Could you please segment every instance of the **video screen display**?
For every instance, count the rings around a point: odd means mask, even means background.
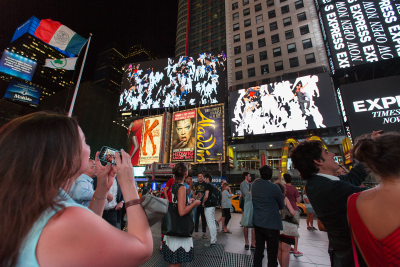
[[[23,102],[28,103],[34,105],[38,105],[42,92],[42,88],[16,81],[12,80],[11,80],[4,96],[4,98],[6,98]]]
[[[341,125],[332,87],[328,73],[300,77],[296,79],[263,85],[235,91],[230,93],[230,110],[231,130],[233,137],[281,132],[333,127]]]
[[[146,169],[146,167],[142,166],[144,167],[133,167],[134,174],[135,178],[138,177],[145,177],[144,173]]]
[[[353,0],[345,1],[341,1],[319,0],[316,5],[319,10],[319,18],[332,73],[335,74],[335,69],[344,68],[367,63],[399,57],[400,53],[400,14],[399,10],[400,0],[360,1]]]
[[[0,71],[9,75],[20,78],[24,80],[31,81],[35,71],[37,64],[37,62],[17,54],[11,52],[7,50],[4,50],[3,54],[0,60]]]
[[[125,65],[119,105],[119,111],[142,110],[156,108],[162,108],[184,106],[193,106],[197,104],[215,104],[224,102],[225,94],[226,66],[226,56],[224,52],[217,54],[213,54],[210,52],[201,54],[194,56],[183,56],[139,63],[134,63]]]
[[[400,78],[399,76],[394,76],[392,77],[384,78],[349,84],[341,86],[340,90],[343,97],[345,112],[350,128],[353,139],[363,134],[372,133],[372,131],[382,130],[386,132],[391,131],[400,131],[400,94],[399,90]]]

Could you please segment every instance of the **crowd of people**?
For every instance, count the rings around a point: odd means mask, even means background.
[[[153,240],[150,226],[140,200],[129,155],[122,150],[115,156],[116,164],[103,166],[99,161],[97,152],[95,160],[89,159],[90,147],[86,144],[84,134],[75,119],[54,113],[36,112],[13,120],[0,129],[0,153],[4,156],[0,166],[1,177],[0,182],[0,207],[2,214],[0,221],[0,252],[1,266],[69,266],[139,266],[147,261],[153,253]],[[400,192],[400,133],[383,133],[379,131],[361,137],[355,141],[353,155],[360,162],[349,171],[340,168],[334,159],[334,154],[325,150],[319,141],[304,141],[291,150],[291,158],[294,166],[306,182],[304,198],[307,211],[307,230],[315,230],[312,214],[317,213],[320,227],[328,233],[331,266],[399,266],[400,215],[396,211],[397,196]],[[265,248],[268,256],[268,266],[288,266],[291,250],[295,256],[303,255],[298,249],[298,236],[299,214],[297,204],[300,197],[296,188],[291,185],[291,175],[285,174],[282,181],[272,182],[272,167],[265,165],[260,168],[260,177],[252,181],[249,173],[243,173],[241,191],[246,203],[251,199],[253,211],[250,223],[243,228],[245,249],[254,249],[254,267],[262,266]],[[227,182],[223,180],[219,194],[212,184],[214,178],[208,173],[198,173],[199,182],[194,183],[185,163],[177,163],[173,170],[174,177],[168,181],[161,195],[177,206],[178,216],[177,226],[182,219],[189,216],[194,229],[189,236],[162,235],[160,250],[169,266],[176,266],[193,261],[195,255],[193,239],[200,238],[208,239],[206,232],[208,226],[211,239],[204,245],[211,248],[217,244],[217,224],[222,224],[223,233],[232,233],[229,228],[232,192]],[[380,179],[380,185],[370,190],[360,186],[370,171]],[[128,227],[126,232],[116,228],[117,221],[121,220],[123,207],[126,213]],[[215,207],[221,204],[222,217],[215,219]],[[151,189],[146,183],[142,195],[151,193]],[[202,236],[198,234],[199,218],[202,222]],[[249,206],[245,205],[242,217],[247,215]],[[26,136],[26,129],[30,129],[30,135]],[[220,204],[216,195],[220,194]],[[23,146],[24,150],[14,148]]]

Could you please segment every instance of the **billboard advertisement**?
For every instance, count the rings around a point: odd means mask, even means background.
[[[192,106],[200,104],[204,105],[215,104],[224,102],[225,97],[226,63],[226,57],[224,52],[215,55],[210,52],[200,54],[192,57],[186,56],[137,63],[133,63],[125,65],[119,105],[119,111],[143,110],[155,108],[162,108],[184,106]]]
[[[0,60],[0,72],[6,73],[6,74],[20,78],[24,80],[31,81],[37,65],[37,62],[17,54],[11,52],[7,50],[4,50],[3,54]]]
[[[392,77],[384,78],[349,84],[341,86],[340,90],[343,97],[344,105],[347,119],[349,123],[353,139],[363,134],[372,133],[372,131],[382,130],[386,132],[391,131],[399,131],[400,127],[400,91],[399,93],[400,76],[394,76]]]
[[[164,122],[163,139],[163,143],[161,157],[160,162],[163,163],[169,163],[170,154],[171,136],[172,118],[172,114],[167,112],[165,112],[164,115]]]
[[[171,162],[195,162],[196,142],[196,116],[198,110],[194,109],[181,112],[174,112],[172,122],[171,147]]]
[[[219,105],[210,106],[197,109],[197,134],[196,157],[196,163],[218,163],[220,156],[223,164],[225,161],[225,153],[224,110],[224,104],[217,104]]]
[[[149,117],[143,119],[143,124],[141,141],[140,152],[139,165],[147,164],[151,164],[155,162],[159,162],[161,150],[162,142],[163,123],[164,115],[155,116]]]
[[[34,105],[38,105],[42,92],[42,88],[16,81],[12,80],[11,80],[5,93],[4,98],[6,98],[23,102],[28,103]]]
[[[315,0],[318,11],[319,19],[324,37],[325,45],[330,64],[331,71],[335,75],[335,69],[344,68],[367,63],[399,57],[400,53],[400,14],[398,10],[400,4],[400,0],[395,0],[367,1],[363,2],[355,0],[341,1]]]
[[[137,166],[139,163],[140,148],[142,135],[143,121],[143,119],[133,121],[129,126],[128,131],[127,147],[127,151],[129,151],[131,158],[131,162],[133,166]]]
[[[291,131],[314,129],[339,126],[341,125],[330,78],[328,73],[305,76],[291,80],[268,84],[235,91],[230,93],[230,109],[231,131],[233,137]]]

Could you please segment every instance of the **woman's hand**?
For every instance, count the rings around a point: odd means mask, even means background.
[[[201,202],[200,200],[194,200],[192,203],[193,205],[197,207],[198,206],[202,203]]]
[[[113,170],[117,175],[117,178],[121,188],[123,194],[125,199],[131,200],[137,198],[138,198],[138,196],[135,184],[133,169],[130,156],[125,151],[121,150],[121,153],[115,152],[116,166],[112,166]],[[132,196],[133,193],[135,193],[135,196]],[[121,160],[122,157],[122,162]]]
[[[196,199],[192,198],[191,199],[190,198],[188,202],[190,203],[188,204],[192,204],[195,200]]]
[[[100,194],[96,197],[106,197],[107,194],[113,183],[115,175],[115,173],[110,163],[104,166],[100,163],[99,158],[99,152],[97,152],[96,155],[95,159],[95,163],[97,168],[97,186],[96,191],[99,191]]]

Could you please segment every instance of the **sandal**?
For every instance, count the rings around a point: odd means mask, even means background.
[[[229,230],[227,231],[223,231],[223,233],[231,234],[233,233]]]

